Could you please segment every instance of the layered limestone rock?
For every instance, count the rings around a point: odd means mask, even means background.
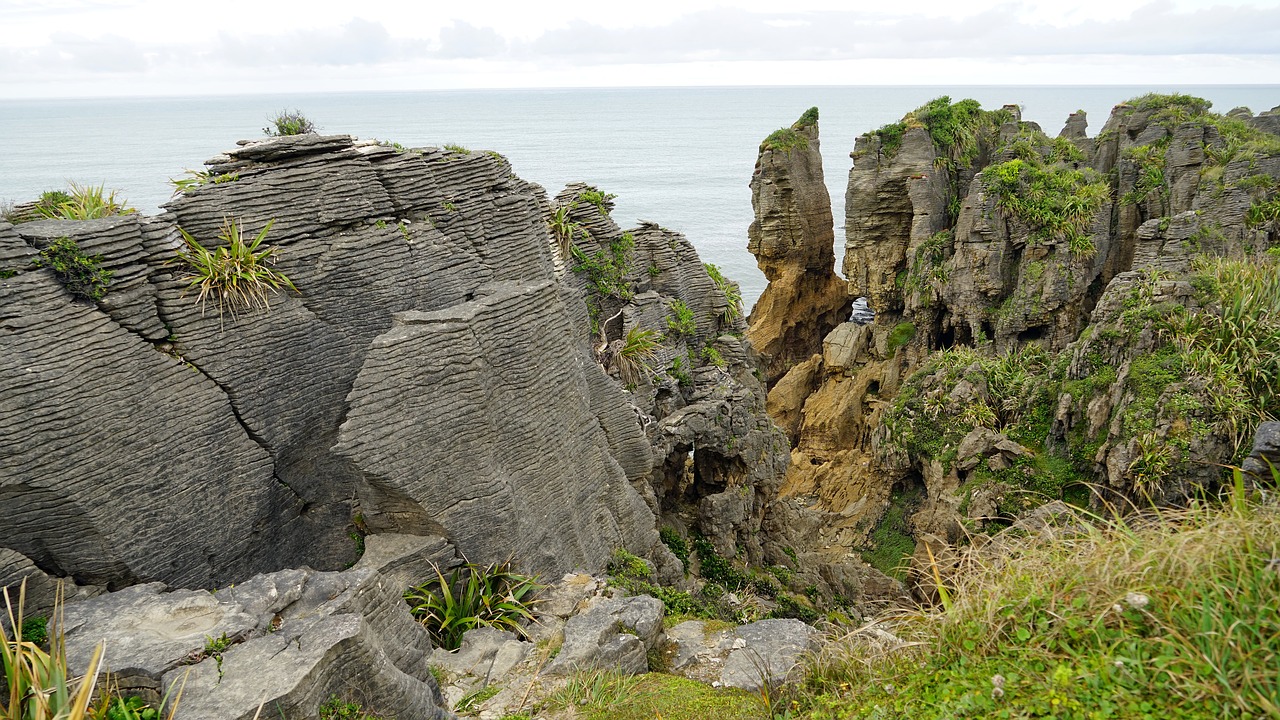
[[[516,178],[501,155],[424,149],[405,152],[344,136],[305,135],[249,142],[206,163],[218,181],[187,189],[154,218],[132,215],[93,221],[0,222],[0,316],[11,331],[0,337],[0,497],[8,511],[0,521],[0,543],[19,566],[111,589],[153,580],[186,587],[217,586],[286,567],[337,568],[356,560],[353,531],[448,535],[473,562],[502,561],[515,552],[523,570],[558,574],[576,567],[599,569],[615,546],[654,558],[674,576],[680,569],[656,537],[668,467],[697,448],[699,484],[683,496],[694,528],[702,499],[727,492],[751,496],[745,513],[735,509],[729,521],[706,509],[707,533],[728,548],[757,534],[764,501],[786,461],[754,377],[733,286],[717,287],[685,238],[648,223],[634,230],[626,300],[604,307],[558,250],[547,220],[552,205],[541,188]],[[276,266],[299,290],[270,296],[271,310],[222,315],[214,304],[198,305],[175,258],[181,228],[212,249],[230,217],[250,239],[270,224],[264,243],[280,250]],[[114,274],[105,297],[95,302],[72,297],[51,271],[31,264],[38,251],[65,236]],[[624,392],[617,363],[595,353],[600,311],[611,342],[642,324],[670,335],[639,388]],[[573,213],[589,231],[575,240],[591,254],[623,234],[601,208],[582,202]],[[668,331],[675,302],[694,316],[682,334]]]
[[[582,294],[589,312],[578,320],[577,333],[591,342],[597,362],[627,390],[631,413],[645,430],[652,451],[653,467],[647,483],[635,483],[661,524],[685,536],[695,533],[707,538],[721,555],[759,562],[762,556],[762,525],[768,501],[774,496],[788,460],[785,437],[766,415],[764,386],[756,376],[758,362],[751,346],[742,339],[745,329],[737,286],[705,268],[687,238],[648,221],[625,231],[612,220],[610,196],[587,185],[571,185],[556,197],[552,206],[565,209],[572,229],[569,256],[563,260],[565,284]],[[657,552],[659,575],[668,582],[681,582],[684,574],[669,553]]]
[[[876,560],[882,570],[897,560],[882,556],[925,536],[953,542],[978,528],[1004,525],[1046,495],[1087,502],[1089,482],[1118,495],[1173,502],[1218,479],[1213,463],[1226,462],[1248,443],[1242,424],[1214,413],[1247,417],[1248,393],[1233,379],[1231,401],[1210,397],[1212,383],[1170,344],[1170,324],[1196,317],[1212,324],[1226,300],[1214,294],[1226,284],[1199,255],[1242,258],[1277,244],[1276,226],[1267,220],[1280,179],[1280,142],[1244,112],[1232,119],[1207,114],[1207,102],[1183,96],[1146,96],[1116,107],[1098,138],[1088,138],[1084,113],[1073,114],[1056,140],[1019,119],[1016,107],[984,112],[974,102],[938,99],[857,141],[847,197],[845,273],[851,296],[865,296],[876,315],[871,325],[844,324],[829,334],[821,352],[798,364],[771,388],[768,410],[790,435],[794,452],[779,506],[792,508],[780,525]],[[1266,277],[1267,256],[1252,255]]]
[[[819,144],[818,110],[812,107],[792,126],[773,133],[762,143],[750,184],[755,218],[748,230],[749,248],[769,283],[752,310],[747,336],[765,359],[764,376],[770,387],[795,365],[817,352],[823,338],[838,324],[848,319],[851,301],[834,269],[834,230],[830,198],[824,179]]]

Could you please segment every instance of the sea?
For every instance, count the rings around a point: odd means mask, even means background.
[[[322,132],[394,141],[410,147],[455,144],[474,150],[496,150],[509,158],[519,176],[542,185],[552,196],[569,182],[585,181],[617,195],[614,219],[625,228],[645,219],[685,234],[703,257],[741,284],[748,308],[764,289],[765,280],[747,249],[747,229],[753,217],[749,183],[760,143],[772,130],[792,124],[811,105],[819,108],[824,175],[833,203],[838,258],[842,256],[844,195],[855,139],[936,97],[974,98],[990,109],[1016,103],[1026,119],[1055,136],[1071,111],[1087,110],[1090,134],[1097,134],[1115,104],[1148,92],[1187,93],[1210,100],[1219,113],[1244,105],[1256,113],[1280,105],[1280,86],[1217,86],[911,86],[638,88],[616,89],[536,89],[128,98],[0,100],[0,203],[25,201],[71,182],[112,187],[142,212],[155,214],[174,192],[169,180],[245,139],[260,137],[273,112],[297,108],[314,121]]]

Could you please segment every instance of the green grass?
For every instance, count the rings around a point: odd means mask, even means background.
[[[457,704],[455,711],[461,713],[469,713],[473,711],[479,710],[481,705],[499,693],[502,688],[497,685],[490,685],[474,691],[463,697]]]
[[[809,665],[804,704],[814,720],[912,717],[924,720],[951,718],[1134,718],[1151,720],[1280,716],[1280,610],[1273,600],[1280,588],[1275,559],[1280,543],[1280,513],[1275,505],[1249,506],[1238,497],[1223,507],[1197,505],[1183,511],[1164,510],[1160,521],[1129,524],[1116,520],[1084,524],[1081,532],[1057,535],[1052,541],[1004,536],[1000,555],[971,554],[949,579],[943,607],[883,620],[883,627],[912,645],[889,651],[855,632],[836,638]]]
[[[383,716],[366,711],[360,703],[349,700],[345,700],[334,694],[320,706],[317,712],[319,720],[383,720]]]
[[[69,238],[63,237],[55,240],[40,252],[32,261],[36,266],[49,268],[63,285],[73,296],[92,301],[100,301],[105,297],[113,272],[101,267],[102,256],[86,256],[75,242]]]
[[[578,718],[585,720],[705,720],[713,718],[758,719],[769,720],[759,696],[736,689],[716,689],[706,684],[672,675],[657,673],[628,677],[613,671],[594,671],[573,676],[565,689],[553,696],[553,704],[559,707],[574,707]]]

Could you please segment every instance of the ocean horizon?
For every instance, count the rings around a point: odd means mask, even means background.
[[[7,153],[0,153],[0,202],[22,202],[71,182],[112,187],[142,212],[154,215],[174,192],[168,180],[235,146],[238,140],[261,138],[269,116],[280,109],[298,109],[316,122],[322,132],[393,141],[408,146],[455,144],[474,150],[495,150],[509,158],[517,174],[555,194],[567,183],[585,181],[617,195],[614,219],[625,228],[647,220],[686,234],[705,261],[715,263],[742,286],[745,305],[750,308],[766,284],[746,246],[752,214],[749,184],[760,142],[775,129],[789,125],[811,106],[818,106],[825,180],[832,197],[838,257],[842,255],[845,188],[855,139],[938,96],[976,99],[989,109],[1012,103],[1021,106],[1023,117],[1055,136],[1071,112],[1086,110],[1090,136],[1098,133],[1114,105],[1147,92],[1181,92],[1209,99],[1218,113],[1244,106],[1257,113],[1280,105],[1280,85],[1104,86],[883,86],[533,89],[113,98],[0,100],[0,135],[8,139]]]

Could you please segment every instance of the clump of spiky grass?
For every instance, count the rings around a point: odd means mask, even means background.
[[[808,681],[814,718],[911,717],[916,718],[971,717],[1280,717],[1280,611],[1273,600],[1280,591],[1280,507],[1244,501],[1243,483],[1237,479],[1236,495],[1221,507],[1200,503],[1183,510],[1164,510],[1127,521],[1075,520],[1053,537],[1005,535],[982,551],[970,551],[941,593],[944,606],[890,619],[835,639],[810,664]]]
[[[7,587],[2,591],[9,628],[14,632],[12,638],[0,622],[0,669],[5,679],[4,695],[0,700],[0,717],[4,720],[82,720],[90,717],[89,705],[103,656],[103,645],[96,648],[84,677],[79,679],[69,677],[62,633],[55,634],[48,650],[23,637],[23,611],[26,593],[25,578],[20,585],[16,606],[12,600]],[[60,615],[62,601],[60,587],[54,615]]]
[[[297,288],[288,277],[271,266],[279,252],[278,248],[261,245],[275,222],[270,220],[251,240],[246,240],[241,222],[233,218],[226,218],[217,239],[222,243],[211,251],[184,229],[178,228],[184,243],[173,262],[186,267],[186,273],[179,278],[188,283],[187,291],[198,290],[197,301],[203,312],[209,299],[217,305],[220,322],[225,312],[230,312],[234,318],[241,312],[256,309],[269,310],[269,296],[275,292],[286,289],[297,292]]]
[[[628,387],[637,386],[653,373],[650,363],[656,358],[656,353],[661,342],[662,334],[654,330],[633,327],[627,333],[617,354],[616,359],[620,380]]]
[[[578,672],[570,675],[566,684],[551,694],[548,700],[551,707],[568,708],[576,708],[580,706],[588,706],[595,710],[605,711],[618,706],[624,705],[633,692],[638,680],[635,676],[628,675],[617,669],[592,669]]]
[[[299,111],[295,110],[282,109],[269,118],[269,125],[263,128],[264,135],[278,137],[299,135],[317,132],[317,128],[313,122]]]
[[[103,184],[96,186],[82,186],[76,183],[70,183],[70,192],[53,191],[44,194],[34,207],[34,211],[41,216],[52,219],[87,220],[136,213],[136,209],[128,206],[124,199],[116,200],[117,190],[106,191]]]

